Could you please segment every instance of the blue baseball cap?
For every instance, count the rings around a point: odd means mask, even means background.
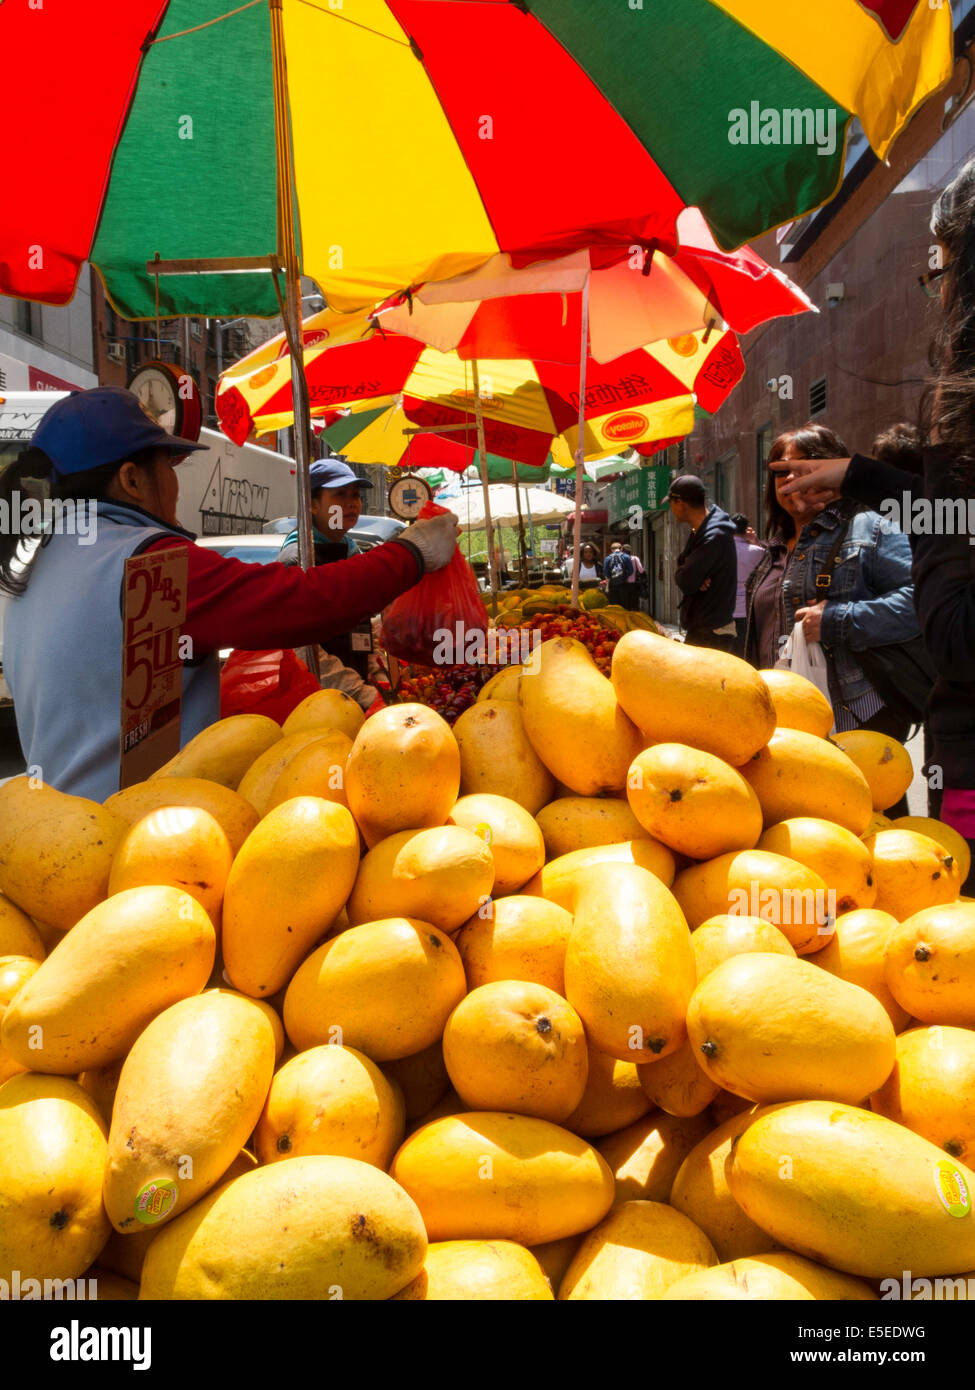
[[[312,490],[320,488],[338,488],[346,486],[351,483],[358,484],[360,488],[370,488],[374,485],[369,481],[359,477],[341,456],[333,456],[326,459],[313,462],[309,467],[310,486]]]
[[[148,415],[134,394],[122,387],[100,387],[85,391],[78,391],[59,401],[45,413],[31,441],[32,447],[39,449],[51,460],[55,477],[63,477],[86,472],[111,463],[121,463],[139,450],[157,446],[179,456],[206,449],[206,445],[168,433]]]

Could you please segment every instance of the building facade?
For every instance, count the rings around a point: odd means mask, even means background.
[[[92,313],[88,277],[83,274],[74,298],[68,305],[55,307],[0,297],[0,392],[82,389],[98,385],[92,334]]]

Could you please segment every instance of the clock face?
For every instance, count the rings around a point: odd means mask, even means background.
[[[147,415],[162,428],[168,432],[194,441],[198,440],[202,418],[201,405],[195,382],[188,372],[177,369],[166,363],[151,362],[139,369],[130,380],[128,388],[136,396]]]

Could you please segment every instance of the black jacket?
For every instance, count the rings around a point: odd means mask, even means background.
[[[960,499],[968,507],[968,494],[949,477],[951,457],[943,448],[930,448],[924,452],[924,475],[920,476],[857,454],[852,458],[842,491],[898,522],[910,534],[915,603],[924,643],[939,675],[929,701],[926,721],[932,743],[928,768],[941,767],[945,787],[975,789],[975,550],[967,526],[950,534],[929,534],[924,531],[928,518],[937,522],[947,499]],[[909,526],[904,507],[909,507],[913,518]]]
[[[717,506],[712,506],[697,531],[692,533],[678,559],[675,577],[683,596],[680,605],[680,622],[685,629],[707,628],[713,630],[729,624],[733,619],[737,590],[737,555],[734,524],[727,513]],[[711,583],[703,593],[701,587],[710,577]]]

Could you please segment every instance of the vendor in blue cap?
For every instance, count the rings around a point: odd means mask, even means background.
[[[178,480],[174,465],[202,444],[170,435],[146,415],[135,396],[121,388],[99,388],[62,398],[44,415],[30,446],[0,476],[0,511],[23,522],[0,533],[0,591],[10,596],[4,629],[4,674],[12,692],[19,736],[26,761],[46,783],[62,791],[102,801],[118,789],[122,645],[121,599],[126,560],[163,546],[186,549],[188,571],[186,617],[182,632],[192,654],[183,659],[181,745],[219,718],[219,649],[230,647],[256,651],[332,640],[413,587],[424,573],[444,567],[454,554],[459,531],[452,514],[415,522],[394,539],[349,559],[308,571],[279,564],[248,564],[201,547],[177,522]],[[44,493],[85,513],[85,526],[44,526],[23,503]]]
[[[335,455],[313,463],[309,469],[315,565],[323,565],[346,559],[360,552],[349,533],[357,522],[362,510],[361,489],[373,487],[368,480],[359,478],[342,456]],[[379,696],[377,690],[369,684],[369,658],[374,646],[371,621],[366,620],[347,633],[331,636],[327,642],[327,651],[320,654],[321,685],[340,689],[354,698],[367,710]],[[296,529],[286,536],[278,556],[281,564],[299,565],[297,534]]]

